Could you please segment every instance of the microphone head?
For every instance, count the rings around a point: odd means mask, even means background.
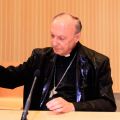
[[[34,76],[35,77],[39,77],[40,75],[40,70],[38,68],[36,71],[35,69]]]

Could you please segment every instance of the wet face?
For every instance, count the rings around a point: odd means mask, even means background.
[[[64,56],[68,54],[70,54],[70,53],[78,41],[79,37],[79,35],[77,34],[75,34],[76,28],[75,30],[75,25],[73,21],[60,20],[58,19],[59,20],[54,20],[51,26],[51,44],[55,53],[59,55]]]

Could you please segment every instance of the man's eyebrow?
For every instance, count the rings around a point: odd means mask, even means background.
[[[59,37],[63,37],[66,38],[66,36],[62,35],[57,35],[55,36]],[[51,32],[51,35],[56,35],[54,33]]]

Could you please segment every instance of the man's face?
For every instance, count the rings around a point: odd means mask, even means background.
[[[70,23],[66,23],[58,21],[56,23],[56,21],[52,23],[51,28],[51,44],[55,53],[59,55],[64,56],[68,54],[72,51],[73,48],[76,44],[78,40],[77,34],[75,34],[75,25],[71,23],[69,24]]]

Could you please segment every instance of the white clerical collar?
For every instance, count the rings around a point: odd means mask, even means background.
[[[69,57],[70,55],[71,54],[67,54],[66,56],[65,54],[65,57]]]

